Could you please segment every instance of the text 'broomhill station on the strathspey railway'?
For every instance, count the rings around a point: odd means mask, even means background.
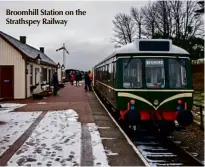
[[[73,15],[77,15],[79,16],[86,15],[86,11],[83,11],[79,9],[75,10],[59,11],[58,11],[54,9],[50,10],[40,9],[30,9],[23,11],[18,11],[14,10],[6,9],[6,15],[15,16],[35,16],[39,15],[52,16],[60,16],[67,15],[65,16]],[[21,18],[14,19],[12,18],[6,18],[6,24],[27,24],[28,26],[35,25],[39,26],[41,24],[60,24],[66,26],[68,22],[68,20],[62,19],[51,18],[33,19],[25,19],[21,17]]]

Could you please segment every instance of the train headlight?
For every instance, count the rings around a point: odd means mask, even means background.
[[[135,100],[131,99],[133,100],[130,100],[130,110],[135,110]]]
[[[180,105],[183,103],[182,100],[179,100],[176,102]]]
[[[154,102],[154,105],[158,105],[159,103],[159,101],[158,100],[154,100],[153,104]]]
[[[135,100],[130,100],[130,104],[133,104],[131,105],[135,104]]]

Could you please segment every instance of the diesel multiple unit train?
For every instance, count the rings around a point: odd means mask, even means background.
[[[118,49],[106,58],[93,67],[94,79],[94,88],[114,109],[113,114],[123,122],[130,125],[140,125],[140,127],[158,127],[159,130],[169,132],[175,130],[175,122],[184,127],[193,123],[193,116],[191,111],[193,100],[193,90],[192,81],[191,62],[188,52],[181,48],[172,44],[172,40],[160,39],[139,39]]]

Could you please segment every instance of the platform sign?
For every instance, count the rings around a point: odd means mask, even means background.
[[[168,41],[153,41],[149,40],[151,41],[139,41],[139,51],[169,51],[170,49],[170,42]]]

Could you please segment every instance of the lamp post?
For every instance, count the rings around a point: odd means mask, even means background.
[[[40,64],[41,60],[40,54],[38,54],[36,58],[37,64]]]
[[[55,51],[58,52],[59,50],[63,50],[63,64],[61,68],[63,71],[63,77],[65,77],[65,70],[64,72],[65,66],[64,67],[65,63],[65,50],[68,55],[69,53],[65,47],[65,43],[63,43],[63,47],[60,48]],[[63,67],[63,68],[62,69],[62,67]]]
[[[62,70],[66,69],[65,68],[64,63],[61,67]]]

